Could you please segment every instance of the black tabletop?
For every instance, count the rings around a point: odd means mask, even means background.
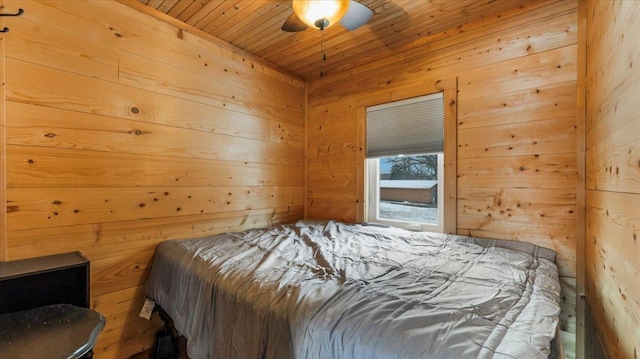
[[[30,358],[72,359],[80,358],[92,349],[106,321],[102,315],[90,309],[67,304],[55,304],[0,315],[0,358]]]

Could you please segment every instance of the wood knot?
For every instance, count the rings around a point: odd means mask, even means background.
[[[46,136],[44,137],[52,138],[56,137],[56,134],[54,133],[48,133],[44,135]]]
[[[139,114],[140,112],[139,108],[134,106],[130,108],[130,112],[134,114]]]

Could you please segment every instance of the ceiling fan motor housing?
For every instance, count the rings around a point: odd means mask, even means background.
[[[329,20],[322,18],[323,19],[319,19],[314,22],[314,25],[321,30],[329,26],[330,23]]]

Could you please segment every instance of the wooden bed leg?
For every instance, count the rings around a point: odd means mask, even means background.
[[[163,309],[156,305],[153,311],[157,311],[164,324],[164,328],[156,333],[153,348],[149,358],[152,359],[179,359],[179,353],[176,339],[173,334],[173,330],[170,317]]]

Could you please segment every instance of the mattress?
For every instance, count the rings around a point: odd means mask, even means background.
[[[158,245],[145,295],[152,299],[172,317],[176,329],[187,338],[187,350],[190,358],[373,358],[547,358],[558,321],[560,309],[560,290],[554,251],[528,243],[488,239],[332,222],[300,222],[293,224],[217,235],[201,239],[167,241]]]

